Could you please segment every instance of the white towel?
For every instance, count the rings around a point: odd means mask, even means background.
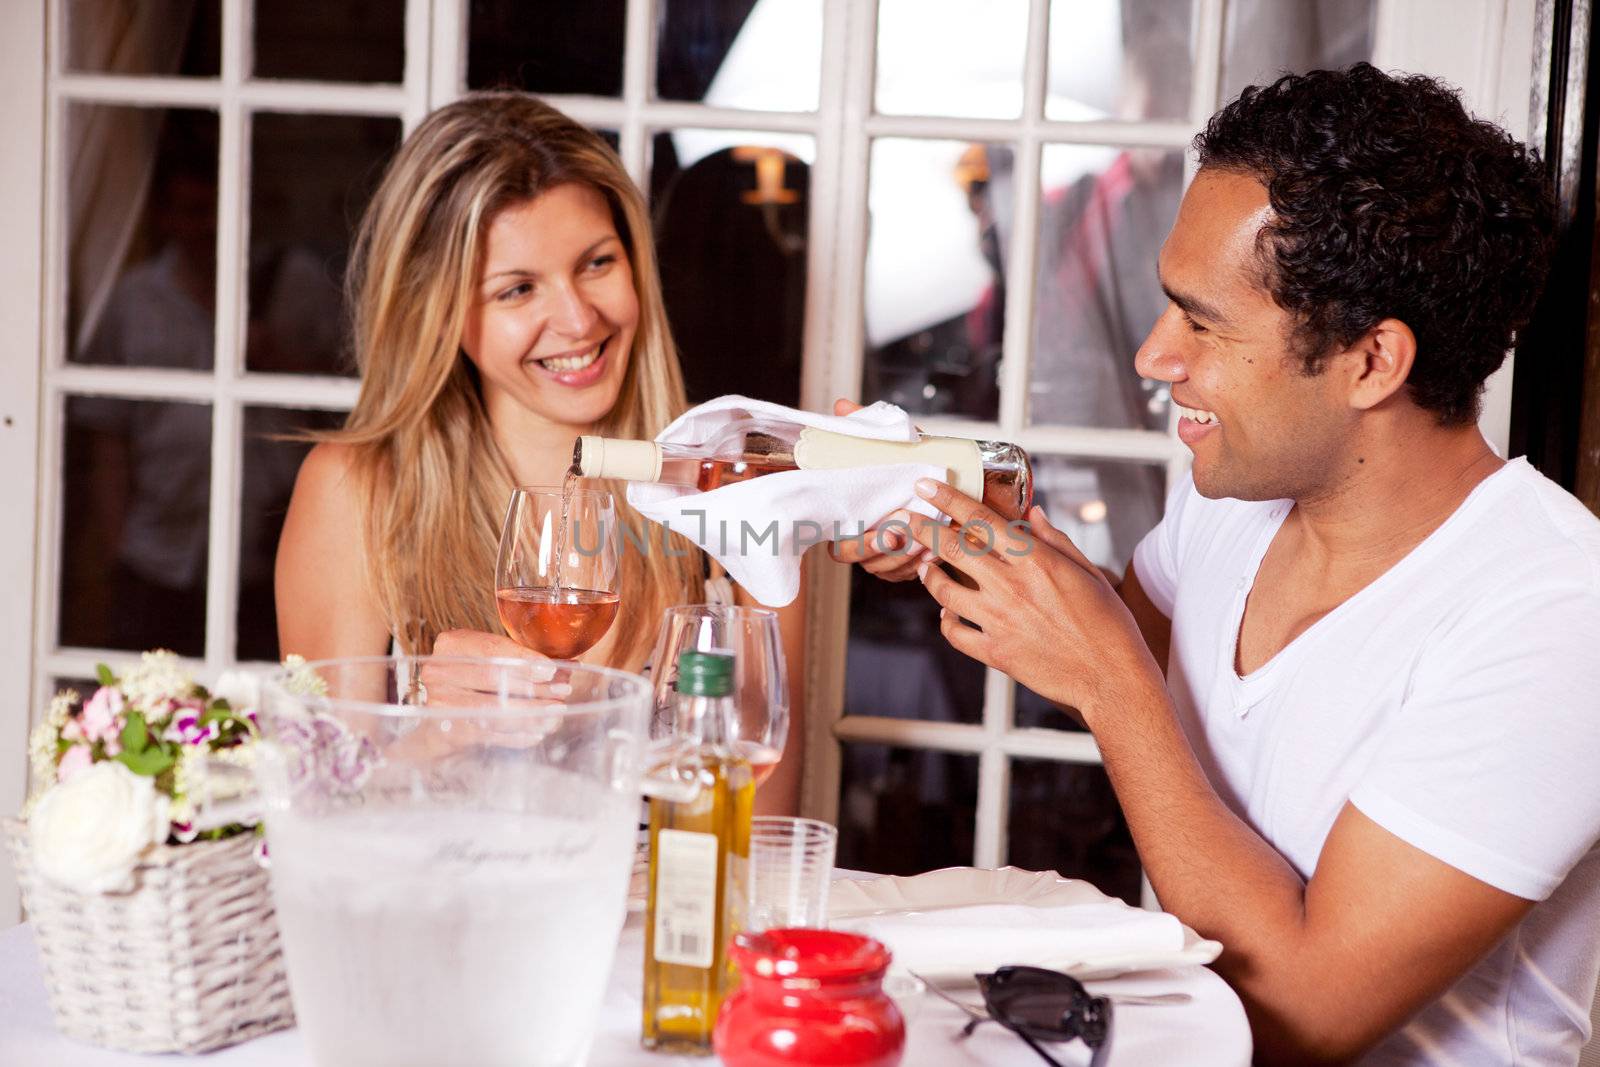
[[[934,518],[938,512],[914,493],[917,478],[947,479],[947,469],[926,464],[897,464],[871,467],[774,473],[701,493],[687,487],[648,483],[629,484],[628,502],[643,515],[690,539],[720,562],[732,578],[762,604],[779,607],[791,603],[798,593],[801,555],[813,544],[856,536],[892,512],[902,508]],[[723,425],[746,412],[867,439],[914,442],[919,434],[907,412],[881,401],[847,416],[825,416],[739,396],[725,396],[690,409],[655,437],[661,443],[695,444],[705,441]]]
[[[1183,925],[1173,915],[1132,908],[1118,901],[1064,906],[979,905],[833,921],[830,926],[874,937],[892,949],[895,968],[932,976],[968,976],[1010,965],[1060,967],[1112,957],[1181,951],[1185,941]]]

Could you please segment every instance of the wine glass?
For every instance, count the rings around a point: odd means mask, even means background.
[[[652,657],[653,710],[650,737],[657,743],[671,738],[675,730],[678,656],[685,651],[726,651],[734,655],[734,700],[739,714],[733,748],[749,763],[758,786],[771,774],[781,756],[788,730],[789,696],[777,614],[771,610],[723,605],[702,604],[673,606],[665,613]]]
[[[607,633],[617,614],[619,558],[615,504],[611,494],[605,490],[529,486],[514,489],[502,528],[496,571],[496,598],[499,617],[508,634],[520,644],[555,659],[574,659],[589,649]]]

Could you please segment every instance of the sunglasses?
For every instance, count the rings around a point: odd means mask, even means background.
[[[975,975],[990,1019],[1014,1033],[1052,1067],[1064,1067],[1042,1047],[1041,1042],[1066,1042],[1080,1037],[1091,1050],[1090,1067],[1102,1067],[1108,1060],[1111,1042],[1112,1006],[1108,997],[1091,996],[1080,982],[1066,973],[1030,966],[1007,966],[988,974]],[[968,1036],[984,1019],[975,1015],[961,1031]]]

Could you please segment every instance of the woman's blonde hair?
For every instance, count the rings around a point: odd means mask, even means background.
[[[465,325],[477,293],[487,228],[499,212],[566,183],[580,183],[603,194],[631,263],[640,320],[618,401],[593,431],[618,438],[650,439],[686,406],[682,376],[666,318],[646,204],[614,153],[598,135],[526,93],[494,91],[471,94],[430,114],[404,142],[366,210],[353,249],[347,283],[362,390],[344,428],[327,438],[353,446],[371,587],[392,632],[406,650],[427,652],[442,629],[499,630],[493,587],[498,534],[513,484],[511,469],[491,433],[475,369],[460,350]],[[651,552],[624,551],[615,665],[635,668],[643,663],[664,607],[703,596],[702,556],[674,534],[669,553],[653,535]],[[636,531],[646,526],[616,486],[618,517]]]

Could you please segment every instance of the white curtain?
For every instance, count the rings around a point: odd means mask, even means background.
[[[71,351],[82,351],[93,334],[143,214],[162,125],[163,109],[74,104],[69,107],[65,130],[69,224],[68,245],[69,283],[77,318]],[[68,7],[72,70],[87,73],[130,71],[172,73],[178,69],[194,12],[194,0],[168,0],[164,3],[113,3],[79,0]]]

